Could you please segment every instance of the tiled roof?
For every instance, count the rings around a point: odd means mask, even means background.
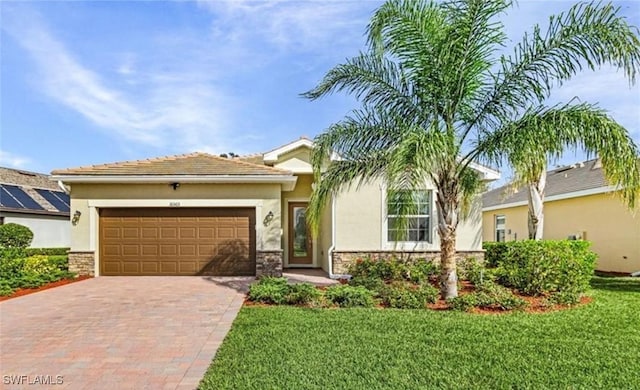
[[[54,170],[52,175],[86,175],[91,176],[144,175],[152,176],[169,175],[292,175],[289,171],[252,163],[236,158],[226,158],[198,152],[189,154],[162,157],[144,160],[118,162],[74,168]]]
[[[0,183],[3,183],[21,186],[23,185],[31,187],[46,189],[60,190],[60,189],[55,181],[50,180],[48,175],[39,173],[3,167],[0,167]]]
[[[599,159],[594,159],[585,162],[559,168],[547,172],[547,176],[545,192],[545,197],[570,193],[609,186],[602,171]],[[483,207],[489,207],[518,202],[527,201],[527,188],[523,186],[514,192],[510,184],[487,192],[483,196]]]

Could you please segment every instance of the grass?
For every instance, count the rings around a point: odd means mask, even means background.
[[[640,280],[628,278],[596,278],[592,282],[593,303],[569,310],[536,314],[518,312],[504,315],[478,315],[453,312],[365,309],[310,309],[291,307],[244,307],[200,385],[201,389],[324,389],[347,388],[386,389],[447,388],[592,389],[640,388],[638,365],[640,361]]]

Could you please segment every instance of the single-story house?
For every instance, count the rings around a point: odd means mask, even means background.
[[[70,187],[72,213],[81,216],[72,227],[70,260],[70,268],[79,273],[103,275],[279,275],[284,268],[304,267],[321,268],[332,276],[345,274],[350,263],[360,256],[387,256],[391,253],[435,257],[439,254],[439,243],[436,231],[433,187],[426,183],[415,196],[424,204],[420,214],[411,217],[408,235],[412,242],[394,242],[393,216],[388,214],[387,193],[384,183],[378,182],[348,189],[332,199],[325,209],[318,236],[312,237],[305,221],[305,210],[314,185],[310,157],[313,142],[303,138],[268,152],[242,157],[224,157],[200,153],[58,170],[52,176]],[[480,197],[475,214],[459,225],[457,247],[461,254],[482,255]],[[479,165],[475,167],[486,180],[496,180],[499,173]]]
[[[31,247],[45,248],[65,248],[70,246],[70,216],[69,195],[55,182],[51,181],[47,175],[15,169],[0,167],[0,224],[14,223],[26,226],[32,231],[34,235]]]
[[[592,242],[592,250],[598,254],[597,269],[602,271],[628,273],[640,270],[640,215],[626,207],[621,197],[617,195],[614,187],[609,186],[603,174],[600,160],[595,159],[548,171],[544,205],[544,220],[543,239],[584,239]],[[488,241],[502,241],[528,239],[528,201],[526,188],[512,189],[510,184],[487,192],[483,196],[483,240]]]

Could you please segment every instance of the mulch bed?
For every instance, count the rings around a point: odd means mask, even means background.
[[[6,296],[0,296],[0,301],[4,301],[10,299],[30,294],[49,289],[92,278],[92,276],[79,276],[75,278],[66,279],[62,279],[58,281],[48,283],[37,288],[20,288],[16,290],[13,294]]]
[[[514,292],[515,295],[527,301],[527,307],[515,310],[506,310],[487,308],[473,308],[469,313],[488,315],[498,315],[518,311],[529,313],[543,313],[569,309],[591,303],[594,298],[587,296],[581,297],[580,302],[576,305],[549,305],[544,296],[533,297],[524,295]],[[440,299],[434,303],[426,305],[429,310],[446,311],[452,310],[444,299]],[[469,281],[460,281],[461,285],[459,291],[460,295],[474,292],[475,288]],[[267,307],[276,305],[252,301],[247,298],[244,301],[244,305],[249,306]],[[341,279],[338,281],[342,284],[347,284],[349,280]],[[317,289],[325,290],[327,286],[321,286]],[[384,306],[378,304],[377,308],[384,309]],[[300,307],[305,307],[305,305],[294,305]]]

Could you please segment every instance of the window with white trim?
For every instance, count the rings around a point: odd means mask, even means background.
[[[432,199],[432,190],[414,190],[394,194],[390,192],[387,195],[387,240],[390,242],[432,242],[431,231]],[[411,208],[411,212],[405,216],[405,223],[401,223],[400,212]],[[409,205],[407,201],[411,202]]]
[[[504,242],[506,237],[505,235],[506,219],[505,215],[495,215],[495,241],[498,242]]]

